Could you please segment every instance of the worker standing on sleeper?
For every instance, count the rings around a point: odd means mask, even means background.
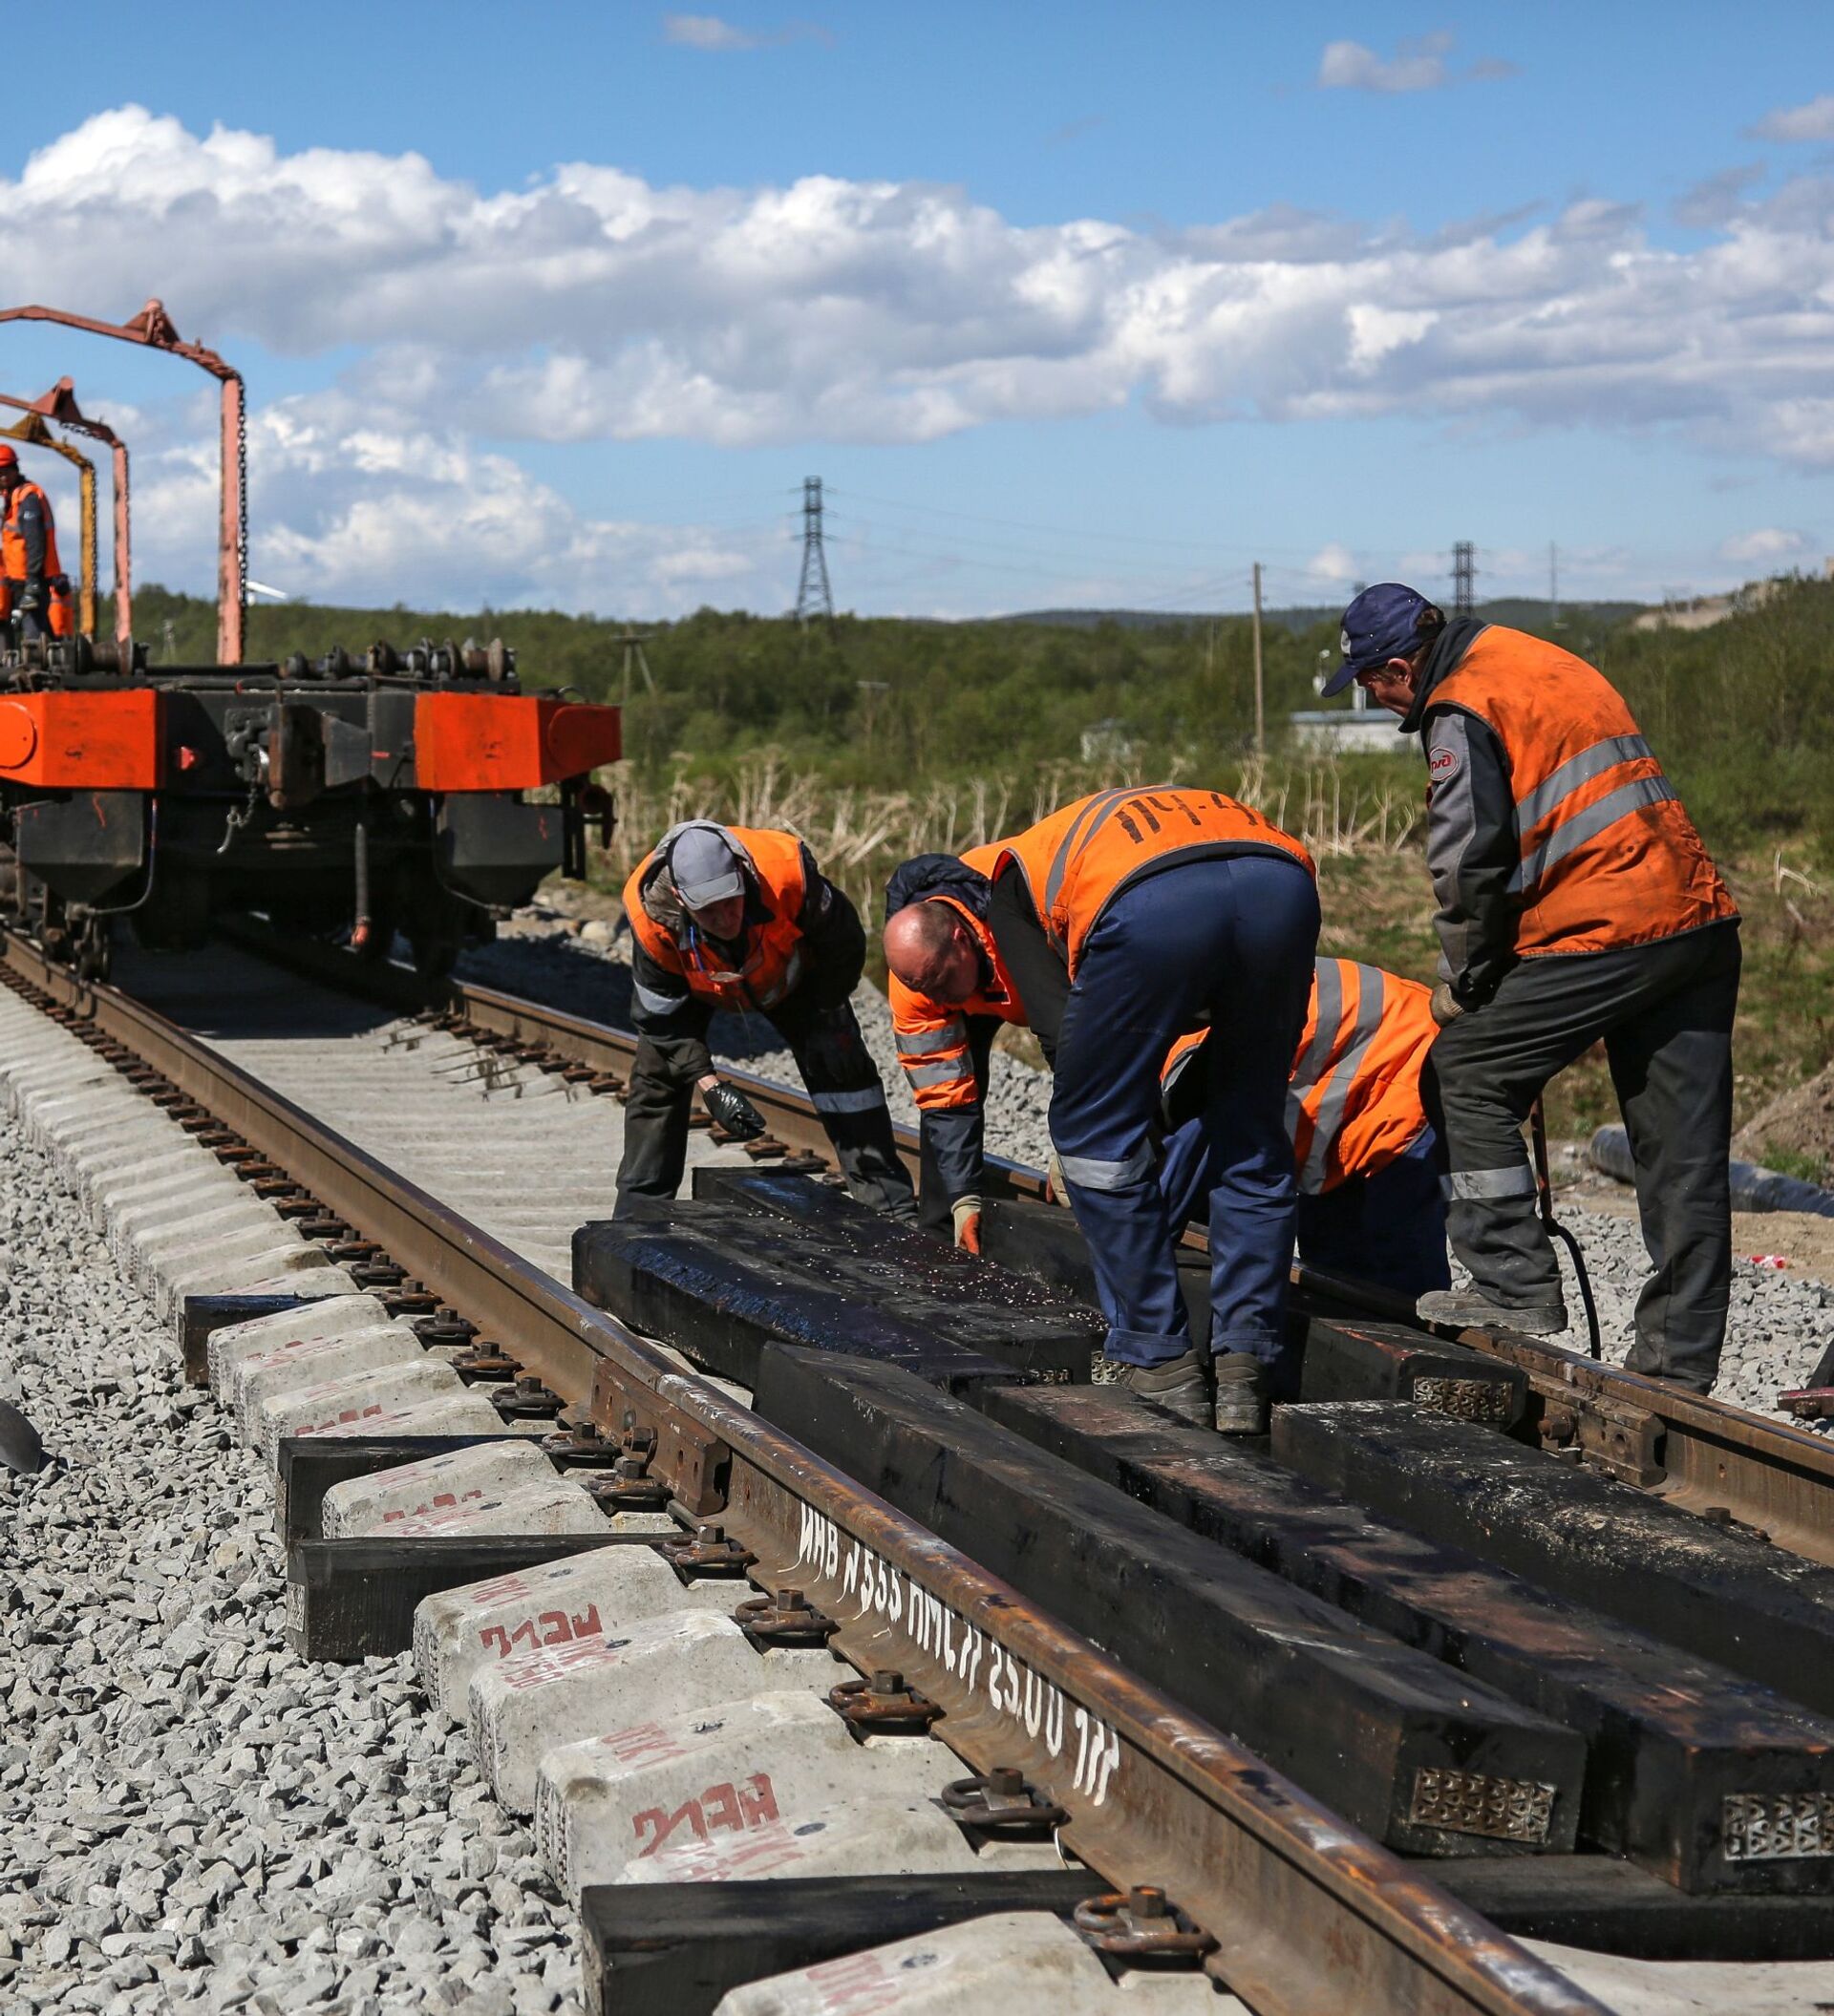
[[[764,1122],[750,1099],[718,1078],[706,1039],[714,1009],[762,1013],[792,1050],[854,1198],[909,1221],[916,1214],[911,1185],[896,1149],[883,1085],[849,1001],[863,972],[865,934],[848,898],[821,875],[807,847],[792,834],[694,820],[672,828],[628,879],[623,901],[633,937],[633,1022],[639,1037],[625,1113],[626,1141],[618,1180],[620,1207],[631,1196],[673,1198],[683,1176],[692,1095],[698,1087],[711,1116],[741,1140],[763,1134]]]
[[[1319,917],[1313,867],[1303,846],[1249,808],[1219,792],[1173,786],[1104,792],[1073,803],[998,847],[986,922],[1027,1019],[1056,1069],[1049,1131],[1092,1261],[1108,1330],[1104,1351],[1135,1392],[1190,1420],[1209,1420],[1226,1432],[1258,1432],[1269,1400],[1291,1392],[1295,1368],[1283,1327],[1296,1200],[1293,1157],[1284,1125],[1287,1084],[1310,993]],[[1211,1145],[1212,1314],[1210,1337],[1195,1348],[1179,1290],[1171,1227],[1156,1173],[1160,1067],[1176,1037],[1207,1024],[1224,1037],[1211,1057],[1204,1121]]]
[[[1593,667],[1551,643],[1472,617],[1447,618],[1412,587],[1382,583],[1360,593],[1343,615],[1341,668],[1324,690],[1333,693],[1354,680],[1423,739],[1429,777],[1427,849],[1442,956],[1433,1012],[1443,1027],[1433,1054],[1437,1127],[1448,1151],[1449,1234],[1474,1285],[1419,1298],[1425,1320],[1555,1334],[1568,1324],[1556,1258],[1541,1218],[1522,1125],[1550,1078],[1602,1040],[1631,1147],[1642,1229],[1653,1270],[1639,1298],[1631,1369],[1710,1390],[1723,1346],[1730,1289],[1731,1036],[1741,964],[1737,908],[1700,838],[1618,693]]]

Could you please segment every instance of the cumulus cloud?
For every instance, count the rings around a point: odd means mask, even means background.
[[[1455,71],[1448,60],[1456,39],[1449,32],[1442,31],[1401,41],[1394,57],[1383,58],[1368,46],[1348,39],[1329,42],[1322,53],[1317,79],[1319,89],[1354,89],[1386,95],[1436,90],[1457,82],[1493,80],[1515,74],[1515,66],[1499,58],[1483,58],[1462,71]]]
[[[1802,105],[1773,110],[1749,130],[1751,138],[1779,142],[1809,142],[1834,140],[1834,94],[1823,94]]]
[[[664,39],[672,44],[707,53],[747,52],[800,40],[832,41],[831,32],[812,23],[796,23],[778,31],[745,31],[718,16],[670,12],[663,15]]]
[[[1729,538],[1719,547],[1719,558],[1736,563],[1773,566],[1781,566],[1802,555],[1811,543],[1804,535],[1796,531],[1774,527],[1761,527]]]
[[[1390,417],[1672,431],[1705,448],[1812,469],[1834,468],[1834,180],[1800,175],[1760,195],[1742,171],[1697,191],[1697,244],[1653,244],[1637,207],[1598,198],[1418,232],[1393,219],[1365,223],[1284,206],[1172,230],[1085,217],[1021,226],[951,185],[818,176],[755,188],[658,186],[608,163],[567,162],[516,190],[483,189],[439,174],[418,155],[279,147],[270,138],[219,127],[203,136],[132,105],[87,119],[0,180],[0,265],[10,295],[126,315],[159,290],[184,332],[224,349],[342,358],[341,407],[283,402],[257,414],[257,525],[290,525],[295,547],[256,561],[259,576],[330,583],[399,539],[430,542],[456,522],[480,550],[526,550],[528,591],[608,606],[620,583],[694,570],[773,607],[778,560],[687,525],[648,550],[634,527],[587,520],[479,439],[564,443],[671,437],[740,447],[821,441],[922,442],[995,421],[1072,418],[1138,405],[1170,425]],[[540,528],[522,548],[472,517],[484,490],[501,490],[510,521]],[[208,456],[191,477],[173,465],[174,507],[194,487],[208,539]]]

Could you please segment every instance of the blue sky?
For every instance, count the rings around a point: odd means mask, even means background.
[[[1553,541],[1569,595],[1715,588],[1834,551],[1834,16],[1804,7],[1646,9],[1528,5],[1460,14],[1403,7],[726,7],[715,15],[633,6],[239,9],[193,0],[181,18],[116,5],[65,11],[84,61],[53,90],[15,94],[0,160],[0,293],[123,316],[157,290],[180,325],[244,366],[253,400],[253,571],[301,595],[560,605],[655,617],[708,602],[780,609],[795,589],[794,505],[805,473],[830,484],[836,596],[861,610],[956,614],[1075,603],[1239,608],[1257,557],[1273,601],[1332,601],[1356,580],[1398,573],[1439,589],[1453,539],[1477,541],[1482,588],[1541,593]],[[198,586],[211,578],[207,403],[179,367],[102,343],[0,329],[0,389],[35,392],[63,371],[135,439],[141,574]]]

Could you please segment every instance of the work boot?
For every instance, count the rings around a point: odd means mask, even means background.
[[[1262,1434],[1268,1431],[1268,1403],[1265,1393],[1264,1369],[1260,1360],[1247,1352],[1225,1352],[1215,1358],[1216,1392],[1212,1420],[1217,1432],[1226,1434]]]
[[[1418,1297],[1415,1313],[1420,1321],[1462,1328],[1505,1328],[1534,1336],[1556,1335],[1568,1327],[1568,1316],[1563,1300],[1514,1307],[1495,1303],[1476,1288],[1433,1290]]]
[[[1204,1369],[1195,1351],[1188,1349],[1179,1357],[1149,1367],[1128,1366],[1118,1382],[1135,1395],[1191,1426],[1209,1426],[1211,1419],[1210,1392]]]

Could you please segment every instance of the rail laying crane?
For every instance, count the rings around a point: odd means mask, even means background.
[[[283,930],[348,937],[367,956],[386,956],[398,929],[423,972],[444,973],[463,944],[489,939],[497,912],[526,901],[549,871],[583,875],[589,826],[608,843],[612,802],[592,773],[621,755],[620,710],[521,687],[514,652],[501,642],[423,642],[250,663],[245,650],[247,582],[245,398],[242,376],[210,349],[182,340],[159,301],[118,326],[36,305],[0,310],[0,322],[41,321],[161,351],[200,366],[221,385],[218,646],[215,665],[155,665],[131,631],[127,450],[104,424],[81,414],[68,378],[36,402],[0,401],[110,444],[116,458],[116,585],[114,637],[96,638],[94,613],[68,638],[0,640],[0,907],[89,977],[106,973],[114,920],[126,918],[141,944],[160,950],[195,948],[225,911],[262,912]],[[83,584],[94,599],[93,488]]]

